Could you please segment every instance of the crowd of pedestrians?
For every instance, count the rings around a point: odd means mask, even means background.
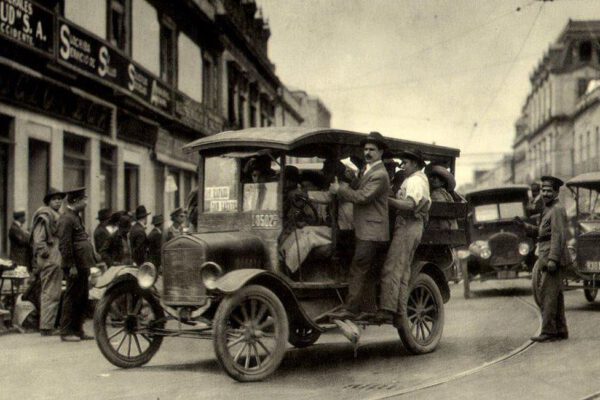
[[[116,265],[140,265],[147,261],[152,262],[160,272],[161,264],[161,247],[165,242],[191,230],[186,210],[180,207],[171,213],[172,226],[164,230],[164,219],[162,215],[153,215],[151,221],[152,229],[147,226],[151,213],[141,204],[133,212],[99,209],[97,216],[98,223],[93,232],[92,238],[89,237],[81,215],[88,203],[84,187],[65,192],[51,188],[43,199],[44,204],[37,209],[32,217],[29,231],[25,211],[15,211],[9,233],[11,262],[20,266],[26,266],[30,274],[22,299],[33,303],[40,334],[46,336],[60,335],[62,341],[71,342],[94,339],[83,331],[83,325],[89,304],[89,278],[92,267],[99,267],[104,270]]]

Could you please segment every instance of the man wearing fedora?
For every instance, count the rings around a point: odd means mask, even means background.
[[[85,193],[85,188],[77,188],[66,193],[67,206],[65,211],[60,217],[58,223],[58,235],[60,242],[59,247],[63,262],[63,272],[66,278],[67,284],[63,300],[61,314],[60,332],[62,341],[71,342],[94,339],[84,333],[83,325],[88,304],[89,292],[88,281],[90,270],[96,263],[94,249],[84,226],[80,214],[87,205],[87,197]]]
[[[26,217],[25,211],[21,210],[13,211],[13,221],[9,229],[8,235],[10,243],[10,259],[16,264],[22,266],[26,266],[29,271],[30,267],[30,234],[25,227]]]
[[[57,189],[51,188],[44,198],[44,205],[35,212],[32,219],[32,242],[33,254],[36,267],[36,272],[39,276],[41,286],[40,305],[40,335],[46,336],[54,334],[54,330],[58,323],[58,319],[63,276],[62,263],[62,258],[59,247],[58,227],[59,213],[65,194]]]
[[[111,234],[108,227],[110,220],[111,214],[111,210],[105,208],[98,211],[97,219],[99,222],[93,233],[94,242],[94,246],[97,252],[100,252],[105,242],[110,238]]]
[[[572,262],[567,245],[568,233],[568,222],[565,209],[559,201],[558,196],[560,188],[564,183],[561,179],[551,176],[541,176],[541,196],[544,202],[544,208],[538,227],[526,223],[519,218],[515,218],[518,222],[526,227],[529,234],[537,237],[538,245],[537,249],[538,255],[536,265],[542,272],[540,295],[541,300],[542,322],[541,335],[530,338],[533,342],[545,342],[568,339],[568,330],[566,322],[562,281],[565,270]]]
[[[148,249],[146,231],[147,217],[150,213],[146,211],[145,205],[141,205],[136,208],[135,215],[135,222],[131,228],[129,236],[133,260],[138,266],[143,264],[146,259]]]
[[[352,187],[345,182],[339,183],[337,177],[330,187],[331,193],[336,194],[340,201],[348,201],[354,204],[353,219],[355,231],[355,252],[350,266],[348,294],[344,308],[330,315],[334,319],[349,319],[358,318],[360,312],[367,313],[372,311],[375,300],[375,285],[377,281],[377,275],[385,254],[386,246],[389,239],[388,196],[390,185],[388,174],[382,162],[382,157],[387,145],[382,135],[378,132],[371,132],[361,143],[366,164],[359,174],[358,179]]]
[[[389,205],[396,211],[396,216],[393,236],[381,274],[381,288],[379,308],[375,320],[381,323],[393,322],[397,316],[405,313],[408,299],[408,289],[410,278],[412,260],[422,237],[424,226],[428,219],[428,211],[431,203],[428,179],[422,171],[426,163],[420,151],[405,151],[400,155],[406,177],[394,197],[389,197]]]
[[[131,221],[129,216],[122,213],[117,224],[118,228],[103,245],[103,246],[100,250],[100,255],[109,268],[116,265],[130,265],[133,263],[132,256],[132,252],[128,236],[131,228]]]
[[[163,242],[163,231],[164,217],[161,215],[154,215],[151,222],[153,226],[153,228],[149,234],[147,239],[148,243],[148,259],[157,269],[159,272],[161,269],[161,250]]]

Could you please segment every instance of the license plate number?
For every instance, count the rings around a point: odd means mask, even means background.
[[[600,261],[586,261],[585,266],[585,268],[589,271],[593,271],[600,272]]]

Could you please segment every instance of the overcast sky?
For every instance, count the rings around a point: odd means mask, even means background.
[[[257,0],[270,24],[272,34],[269,44],[270,59],[275,63],[278,76],[289,86],[303,89],[321,98],[331,112],[333,127],[366,132],[377,130],[385,135],[460,148],[463,155],[458,163],[458,184],[472,180],[472,168],[489,166],[491,161],[510,151],[514,135],[514,125],[530,87],[529,76],[551,42],[555,41],[569,19],[600,19],[600,0],[556,0],[552,2],[524,0]]]

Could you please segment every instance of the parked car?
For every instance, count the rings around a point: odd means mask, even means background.
[[[270,376],[278,367],[286,351],[287,343],[299,348],[310,346],[317,341],[322,333],[340,328],[327,314],[340,307],[347,290],[348,257],[344,255],[352,244],[340,240],[335,211],[331,215],[331,244],[327,250],[313,254],[294,272],[289,270],[279,254],[280,237],[288,216],[283,213],[285,180],[282,172],[291,157],[326,157],[336,153],[337,159],[362,158],[361,141],[366,135],[353,132],[330,129],[283,128],[256,128],[226,132],[200,139],[187,145],[186,149],[200,153],[197,233],[181,235],[162,247],[162,277],[158,277],[156,269],[150,262],[138,267],[111,268],[96,284],[106,290],[96,310],[94,325],[96,340],[103,355],[114,365],[124,368],[140,366],[149,361],[158,350],[164,337],[193,337],[213,340],[216,357],[227,374],[239,381],[257,381]],[[453,265],[450,246],[465,243],[465,230],[425,232],[414,262],[406,315],[396,323],[400,338],[409,353],[422,354],[435,350],[442,335],[444,324],[444,305],[451,296],[444,272]],[[407,149],[420,149],[428,160],[446,165],[453,170],[459,150],[387,138],[392,155]],[[248,176],[247,164],[251,158],[269,158],[265,179],[256,182]],[[464,204],[447,204],[443,207],[435,206],[432,210],[441,210],[446,218],[462,218],[466,212]],[[336,209],[338,205],[335,199],[330,208]]]
[[[567,181],[566,186],[574,197],[575,203],[575,215],[571,222],[572,226],[573,237],[569,242],[569,248],[573,264],[566,269],[565,280],[565,289],[583,289],[585,298],[590,302],[595,301],[600,283],[600,172],[591,172],[576,176]],[[533,273],[533,278],[532,282],[535,300],[539,305],[539,288],[541,284],[541,272],[536,268]]]
[[[481,280],[496,279],[513,279],[521,277],[529,277],[535,262],[535,243],[531,238],[527,237],[525,229],[513,220],[516,216],[527,220],[528,190],[527,185],[506,185],[470,191],[466,196],[469,211],[467,219],[469,243],[468,250],[460,252],[463,269],[464,294],[466,298],[470,297],[470,281],[477,279]]]

